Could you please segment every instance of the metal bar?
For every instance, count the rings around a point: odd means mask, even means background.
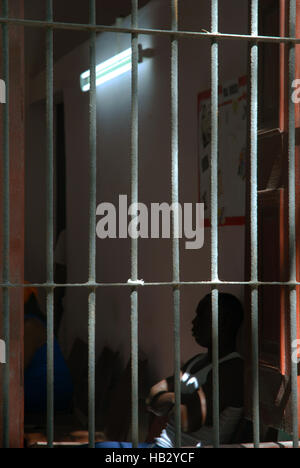
[[[134,33],[131,40],[132,52],[132,77],[131,100],[131,202],[135,208],[133,216],[137,221],[138,210],[137,206],[138,200],[138,131],[139,126],[138,97],[138,61],[139,57],[138,44],[138,35]],[[139,396],[138,389],[138,287],[133,287],[131,293],[131,380],[132,424],[131,435],[133,448],[137,448],[139,440],[139,429],[138,400]],[[131,240],[131,277],[132,281],[138,281],[138,239],[133,236]],[[132,28],[138,27],[138,0],[132,0],[132,11],[131,22]]]
[[[300,282],[261,282],[257,281],[250,282],[220,281],[192,281],[190,282],[178,281],[170,282],[154,282],[144,283],[141,285],[136,285],[137,288],[160,286],[163,287],[170,287],[201,286],[207,286],[218,287],[224,285],[226,285],[256,287],[263,286],[274,286],[293,287],[300,286]],[[132,288],[132,284],[126,283],[96,283],[90,282],[88,283],[77,283],[55,284],[50,283],[36,284],[23,284],[0,283],[0,287],[9,289],[20,288],[28,288],[32,287],[42,289],[46,289],[51,287],[60,288],[79,288],[84,287],[89,289],[91,288],[124,287]]]
[[[178,113],[179,109],[178,66],[178,54],[179,50],[177,37],[174,34],[171,38],[171,157],[172,159],[171,164],[172,168],[171,171],[172,203],[174,210],[172,213],[172,247],[173,279],[174,282],[179,282],[180,278],[180,251],[178,235],[179,231],[179,218],[177,210],[179,201],[179,125]],[[174,286],[173,291],[174,343],[174,365],[175,399],[175,445],[177,448],[181,447],[181,391],[180,374],[181,370],[180,327],[180,290],[178,286]],[[172,31],[178,31],[178,0],[172,0],[171,4],[172,22]]]
[[[9,142],[10,134],[9,126],[10,124],[10,110],[9,112],[10,100],[9,89],[10,79],[9,66],[10,68],[9,49],[9,28],[7,24],[2,25],[3,55],[3,75],[6,86],[6,104],[3,111],[3,191],[3,280],[4,286],[2,291],[3,309],[3,330],[6,347],[7,362],[4,368],[3,377],[3,444],[4,448],[9,448],[10,444],[10,427],[9,418],[10,414],[9,410],[10,402],[10,358],[10,297],[9,288],[4,285],[9,282],[10,274],[10,140]],[[3,15],[8,17],[9,13],[8,0],[3,0]]]
[[[218,110],[219,100],[219,45],[217,40],[213,38],[211,46],[211,85],[212,89],[211,96],[211,123],[212,127],[211,142],[211,277],[212,281],[218,281],[218,149],[219,145],[218,136],[218,118],[219,114]],[[214,447],[219,449],[220,443],[220,408],[219,401],[220,397],[219,386],[219,323],[218,314],[219,293],[218,289],[213,289],[212,294],[212,343],[213,347],[212,351],[213,373],[213,414],[214,436]],[[219,24],[218,13],[219,15],[219,4],[218,0],[212,0],[211,5],[211,29],[212,33],[217,33]]]
[[[251,170],[250,174],[251,192],[251,205],[250,210],[251,228],[251,280],[255,282],[258,280],[258,197],[257,193],[258,187],[258,167],[257,152],[258,130],[258,45],[256,40],[253,40],[250,49],[250,160]],[[253,416],[254,444],[256,448],[259,448],[260,442],[260,425],[259,402],[259,350],[258,327],[258,290],[257,286],[253,286],[251,290],[251,326],[252,348],[252,366],[253,370],[252,379]],[[252,36],[258,36],[258,0],[251,0],[251,32]]]
[[[96,81],[96,31],[91,31],[90,36],[90,89],[89,132],[90,173],[90,190],[89,213],[89,282],[94,283],[96,279],[96,214],[97,156],[97,108],[96,104],[97,100]],[[89,387],[88,396],[89,418],[89,448],[95,448],[95,340],[96,318],[96,291],[94,287],[91,287],[89,292],[88,301],[89,316],[88,321],[88,341],[89,345],[88,360],[88,375]],[[90,20],[91,24],[96,24],[96,0],[90,0]]]
[[[296,168],[295,149],[296,145],[295,128],[295,105],[292,98],[293,88],[293,82],[296,76],[296,49],[294,44],[290,44],[289,49],[289,141],[288,146],[289,164],[289,251],[290,281],[297,281],[296,248]],[[298,420],[298,364],[292,360],[291,365],[291,376],[292,398],[291,397],[292,410],[293,444],[294,448],[298,448],[299,439]],[[294,285],[290,290],[290,317],[291,339],[291,356],[293,349],[292,345],[297,339],[297,290]],[[289,34],[292,38],[296,33],[296,0],[290,0],[289,5]]]
[[[148,35],[173,36],[179,38],[191,38],[198,39],[196,38],[227,40],[240,40],[250,42],[254,40],[257,42],[272,43],[284,43],[288,44],[292,43],[296,44],[300,44],[300,38],[294,38],[274,36],[245,35],[235,34],[217,33],[189,31],[177,31],[156,29],[138,28],[124,28],[112,26],[74,23],[70,23],[47,21],[42,21],[0,17],[0,24],[8,24],[12,25],[36,28],[48,28],[64,30],[81,31],[92,32],[90,31],[101,32],[109,32],[129,34]]]
[[[50,285],[46,290],[47,314],[47,433],[48,447],[53,449],[54,435],[54,289],[50,286],[54,281],[53,249],[54,245],[54,187],[53,183],[54,171],[53,120],[53,76],[54,72],[53,55],[53,30],[49,27],[46,32],[46,100],[47,152],[47,230],[46,251],[47,273],[47,281]],[[53,21],[53,0],[47,0],[47,21]]]

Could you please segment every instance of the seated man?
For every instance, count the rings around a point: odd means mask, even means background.
[[[24,327],[24,365],[25,369],[24,384],[25,413],[30,414],[45,414],[47,405],[47,352],[46,321],[39,308],[36,290],[32,288],[25,288],[24,297],[24,318],[25,322]],[[56,338],[54,338],[54,406],[56,412],[67,412],[72,409],[73,387],[71,376]]]
[[[213,414],[212,337],[212,305],[211,294],[199,302],[193,324],[192,333],[197,343],[207,349],[207,353],[198,355],[189,361],[183,368],[181,374],[181,404],[182,446],[213,445]],[[236,339],[243,320],[243,310],[239,300],[229,294],[219,293],[219,363],[220,385],[220,444],[230,443],[236,431],[243,414],[244,398],[244,361],[236,351]],[[168,416],[167,426],[153,444],[141,444],[140,447],[171,448],[175,447],[174,407],[175,403],[174,384],[174,378],[172,377],[159,382],[151,389],[147,402],[148,410],[158,416]],[[131,448],[131,443],[107,442],[97,444],[98,448],[112,447],[117,448]]]
[[[207,353],[198,355],[189,361],[182,369],[181,380],[182,446],[196,446],[199,442],[202,446],[213,445],[213,386],[212,363],[212,306],[211,295],[207,295],[199,304],[193,324],[192,333],[197,343],[201,346],[207,348]],[[243,310],[239,301],[233,296],[229,294],[219,293],[219,369],[220,391],[220,444],[226,444],[230,443],[236,431],[243,414],[244,366],[242,358],[236,351],[236,338],[243,320]],[[159,416],[169,415],[169,424],[156,441],[156,446],[167,448],[173,447],[175,442],[175,433],[173,411],[175,401],[174,386],[174,378],[169,378],[157,384],[152,388],[147,402],[150,411]]]

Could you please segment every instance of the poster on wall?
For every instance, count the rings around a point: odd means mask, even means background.
[[[219,189],[218,199],[219,203],[219,226],[226,226],[245,225],[246,165],[247,121],[247,76],[231,81],[219,87],[219,173],[218,177]],[[211,150],[211,90],[198,94],[198,122],[199,196],[200,200],[205,206],[205,226],[210,228],[210,204]]]

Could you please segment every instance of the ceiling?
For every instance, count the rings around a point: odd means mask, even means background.
[[[45,35],[43,31],[38,28],[25,28],[25,55],[27,76],[33,76],[41,71],[45,65]],[[53,0],[54,14],[54,20],[62,22],[89,23],[89,4],[88,0]],[[97,14],[97,24],[109,25],[113,25],[118,17],[125,17],[129,15],[131,11],[131,0],[96,0]],[[54,38],[54,60],[57,60],[88,39],[88,34],[85,32],[59,30],[55,32]],[[46,0],[25,0],[25,19],[45,20],[46,15]],[[139,0],[139,7],[142,7],[151,0]]]

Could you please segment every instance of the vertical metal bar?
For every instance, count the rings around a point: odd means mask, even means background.
[[[218,118],[219,112],[218,108],[219,102],[219,45],[217,40],[213,40],[211,46],[211,80],[212,84],[211,103],[212,132],[211,149],[211,273],[212,281],[218,281],[218,149],[219,145],[218,138]],[[219,448],[220,444],[220,412],[219,397],[220,393],[219,386],[219,336],[218,311],[219,293],[217,289],[213,289],[212,294],[212,334],[213,352],[212,356],[213,362],[213,413],[214,435],[214,444],[215,448]],[[219,24],[219,0],[212,0],[211,5],[211,29],[213,33],[217,33]]]
[[[131,104],[131,203],[137,207],[138,199],[138,126],[139,128],[138,116],[138,35],[132,33],[132,75]],[[138,292],[137,288],[133,288],[131,292],[131,349],[132,389],[131,397],[132,401],[132,444],[135,449],[138,446],[139,438],[138,401]],[[138,280],[138,239],[131,238],[131,278],[134,282]],[[138,28],[138,0],[132,0],[132,15],[131,24],[132,28]]]
[[[179,145],[178,112],[179,108],[178,73],[178,38],[172,35],[171,42],[171,133],[172,181],[172,203],[175,210],[172,213],[172,227],[173,233],[172,246],[173,268],[173,281],[177,283],[180,281],[180,251],[178,235],[179,229],[179,217],[176,211],[179,201],[179,166],[178,162],[179,156]],[[181,404],[180,367],[181,361],[180,322],[180,290],[178,286],[173,289],[174,338],[174,366],[175,388],[175,444],[177,448],[181,447]],[[172,0],[172,31],[178,31],[178,0]]]
[[[3,75],[6,86],[6,102],[3,112],[3,191],[3,283],[9,283],[10,275],[10,141],[9,143],[10,133],[9,129],[10,121],[10,115],[9,108],[10,104],[9,87],[9,68],[10,64],[9,55],[9,30],[7,24],[3,24],[2,28],[3,46]],[[10,386],[10,299],[9,288],[4,287],[2,292],[3,296],[3,330],[6,347],[7,362],[4,368],[3,383],[3,444],[4,448],[9,448],[10,442],[9,408],[10,404],[9,392]],[[3,16],[8,17],[9,13],[8,0],[3,0]]]
[[[89,214],[89,282],[94,284],[96,281],[96,190],[97,180],[96,174],[97,168],[97,110],[96,103],[97,99],[96,84],[96,42],[97,36],[95,30],[90,33],[90,103],[89,126],[89,141],[90,163],[90,191]],[[96,289],[92,286],[89,291],[88,302],[89,311],[88,326],[89,357],[88,370],[89,391],[88,392],[89,422],[89,444],[90,448],[95,448],[95,339],[96,317]],[[90,0],[90,24],[96,25],[96,0]]]
[[[47,283],[53,284],[54,278],[53,253],[54,239],[54,187],[53,183],[54,169],[54,161],[53,157],[54,153],[53,138],[53,29],[48,28],[46,34],[46,97],[47,152],[47,236],[46,247],[47,269]],[[54,292],[53,287],[49,287],[46,292],[47,310],[47,429],[48,447],[52,449],[54,440]],[[53,0],[47,0],[47,21],[53,21]]]
[[[257,195],[258,183],[257,137],[258,131],[258,42],[252,41],[250,48],[250,81],[250,145],[251,173],[250,177],[251,189],[251,268],[251,282],[258,282],[258,199]],[[252,390],[253,404],[254,446],[259,449],[260,441],[260,424],[259,401],[259,350],[258,327],[258,286],[253,286],[251,292],[251,305],[252,345],[253,386]],[[258,0],[251,0],[251,35],[258,36]]]
[[[290,95],[289,104],[289,147],[288,151],[289,157],[289,253],[290,275],[290,282],[297,282],[296,247],[296,170],[295,147],[296,143],[295,126],[295,105],[292,98],[293,88],[293,82],[296,75],[296,47],[292,42],[289,46],[289,91]],[[292,407],[293,443],[294,448],[298,448],[299,439],[298,420],[298,368],[297,363],[292,360],[291,367],[291,375],[292,397],[291,399]],[[292,345],[297,339],[297,290],[295,286],[290,289],[290,315],[291,337],[291,346],[292,350],[291,355],[293,355],[293,350]],[[291,38],[296,37],[296,0],[290,0],[289,17],[289,34]]]

